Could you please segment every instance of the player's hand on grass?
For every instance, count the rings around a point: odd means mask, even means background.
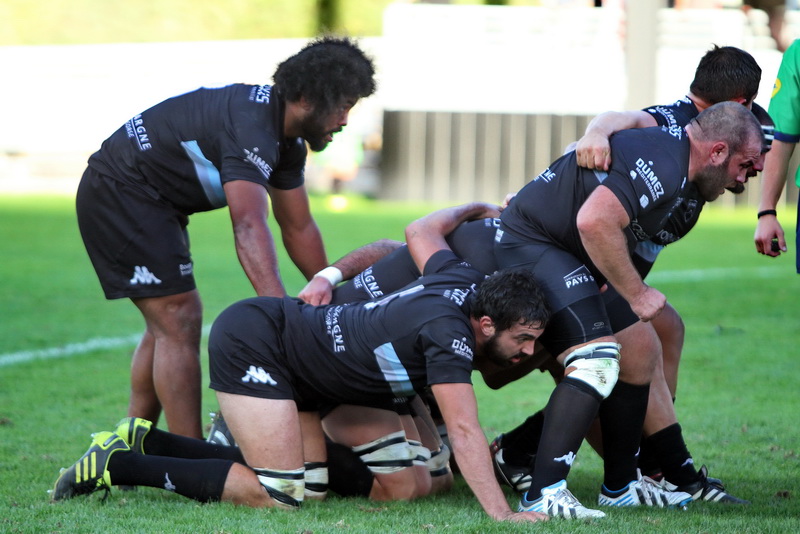
[[[547,521],[551,518],[545,514],[537,512],[513,512],[511,511],[503,517],[495,518],[500,521],[521,522],[532,522]]]

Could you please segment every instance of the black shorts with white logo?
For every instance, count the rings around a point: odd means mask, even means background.
[[[309,406],[301,406],[299,395],[295,389],[293,373],[284,356],[284,344],[282,339],[285,317],[280,298],[253,298],[235,303],[222,312],[213,323],[208,340],[210,388],[216,391],[266,399],[295,399],[299,408],[313,408]]]
[[[159,199],[156,192],[150,193],[102,175],[90,167],[85,171],[77,192],[76,205],[79,228],[87,251],[107,299],[155,297],[182,293],[196,289],[187,231],[188,217]]]

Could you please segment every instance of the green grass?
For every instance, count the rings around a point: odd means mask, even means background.
[[[753,501],[748,508],[696,503],[686,512],[645,509],[610,511],[607,518],[594,524],[553,521],[546,525],[497,524],[488,520],[462,481],[452,493],[411,503],[381,503],[333,498],[323,503],[309,503],[297,513],[239,508],[223,504],[201,505],[178,496],[146,487],[130,493],[114,492],[104,504],[94,496],[51,505],[46,494],[61,467],[71,464],[86,450],[91,432],[110,428],[126,411],[130,344],[73,355],[0,366],[0,532],[232,532],[345,533],[687,532],[800,533],[800,492],[798,358],[800,276],[794,275],[792,255],[772,260],[757,255],[752,244],[753,212],[710,208],[690,237],[666,249],[651,279],[681,313],[688,327],[676,408],[694,459],[723,479],[734,494]],[[105,301],[80,241],[71,198],[0,197],[0,355],[48,349],[98,338],[122,338],[140,332],[143,323],[129,301]],[[190,226],[199,288],[204,299],[206,324],[229,303],[253,293],[236,259],[226,210],[193,216]],[[364,243],[382,237],[401,239],[404,224],[434,208],[353,199],[351,211],[331,213],[321,198],[313,198],[313,208],[333,259]],[[552,388],[549,377],[535,373],[496,392],[475,381],[486,436],[509,429],[545,403]],[[595,454],[584,446],[570,476],[570,489],[588,505],[594,501],[603,470]],[[282,253],[282,271],[290,292],[298,292],[304,281]],[[217,407],[210,390],[204,391],[204,411]]]

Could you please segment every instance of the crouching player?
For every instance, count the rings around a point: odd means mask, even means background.
[[[233,304],[216,319],[209,338],[211,384],[245,463],[229,459],[197,458],[198,451],[219,446],[199,440],[171,441],[179,437],[149,428],[147,432],[99,433],[87,453],[57,479],[51,498],[60,500],[121,484],[163,487],[198,500],[222,500],[259,507],[300,507],[306,489],[305,464],[311,453],[324,455],[324,438],[312,412],[299,411],[323,402],[363,404],[412,395],[429,385],[444,418],[462,474],[486,513],[495,520],[538,521],[548,517],[537,512],[513,512],[495,478],[488,446],[478,420],[477,404],[470,380],[473,366],[487,359],[508,366],[530,354],[550,315],[535,279],[526,271],[508,270],[486,277],[455,256],[441,237],[418,231],[413,222],[406,231],[411,254],[424,276],[398,292],[365,304],[313,306],[288,298],[257,297]],[[157,438],[167,443],[170,456],[151,456],[149,440]],[[477,218],[488,210],[484,204],[467,207]],[[144,433],[140,455],[134,437]],[[135,419],[132,425],[141,429],[148,426]],[[209,465],[216,474],[211,481],[207,475]]]

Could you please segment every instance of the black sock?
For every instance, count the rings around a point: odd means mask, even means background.
[[[623,488],[632,481],[636,480],[637,458],[647,406],[650,385],[634,385],[619,380],[611,393],[602,403],[599,411],[601,424],[604,458],[604,486],[609,490],[615,491]]]
[[[203,440],[174,434],[152,427],[143,441],[143,449],[146,455],[163,456],[190,459],[224,459],[245,464],[242,454],[238,447],[231,447],[207,442]]]
[[[568,376],[554,389],[545,410],[543,431],[536,457],[532,483],[526,497],[532,501],[540,496],[541,489],[566,478],[580,446],[592,422],[596,416],[601,400],[600,394],[581,380],[573,379]]]
[[[374,476],[367,466],[351,448],[326,439],[326,449],[328,460],[328,474],[329,480],[328,489],[344,497],[359,496],[368,497],[372,488]]]
[[[201,502],[220,501],[227,476],[234,462],[230,460],[216,459],[188,459],[140,454],[132,452],[115,452],[109,459],[108,468],[113,485],[146,486],[165,489]]]
[[[518,466],[528,465],[537,451],[544,425],[544,410],[540,410],[533,415],[529,417],[519,426],[507,433],[503,434],[500,445],[503,450],[503,459],[508,463]]]
[[[699,475],[694,465],[693,461],[682,436],[682,430],[679,424],[675,423],[655,433],[648,437],[648,442],[653,448],[658,458],[665,479],[678,486],[682,486],[693,483],[700,479]]]
[[[640,449],[638,461],[638,466],[643,475],[653,478],[658,478],[663,475],[659,461],[655,450],[649,438],[643,438],[640,445]]]

